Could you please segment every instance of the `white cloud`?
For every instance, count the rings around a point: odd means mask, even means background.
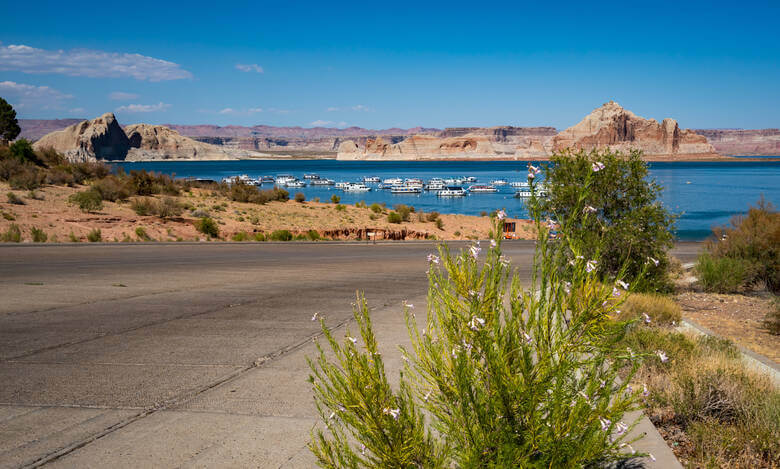
[[[335,123],[333,121],[323,120],[316,120],[312,122],[309,124],[313,127],[320,127],[332,125]]]
[[[254,72],[258,73],[263,74],[264,72],[263,68],[257,64],[236,64],[235,67],[237,69],[244,72]]]
[[[259,108],[252,108],[248,109],[248,113],[252,114],[253,113],[258,113],[263,112],[263,109],[258,107]]]
[[[142,104],[131,104],[123,106],[118,107],[115,111],[119,112],[146,113],[151,112],[159,112],[164,111],[172,105],[164,103],[160,102],[161,103],[148,105]]]
[[[220,114],[232,114],[236,112],[231,108],[225,108],[217,112]]]
[[[137,94],[124,92],[116,91],[111,93],[110,92],[109,98],[112,100],[130,100],[138,98],[140,96]]]
[[[72,76],[101,77],[130,77],[138,80],[161,81],[192,78],[192,74],[176,63],[132,53],[118,53],[86,49],[58,50],[39,49],[24,45],[0,46],[0,70],[17,71],[25,73],[52,73]]]
[[[357,104],[359,105],[352,106],[351,110],[352,109],[354,111],[363,111],[367,112],[371,110],[369,107],[361,104]]]
[[[73,99],[72,95],[63,93],[47,86],[38,86],[8,81],[2,81],[0,84],[0,95],[7,97],[14,107],[34,110],[35,109],[62,109],[62,101]]]
[[[335,112],[340,111],[340,108],[338,107],[328,107],[327,110],[327,112]]]
[[[285,109],[272,108],[274,107],[270,108],[268,108],[267,111],[270,112],[280,114],[290,114],[292,111]]]
[[[256,107],[258,108],[250,108],[246,110],[239,110],[231,108],[224,108],[216,113],[221,114],[228,115],[226,114],[235,115],[249,115],[257,113],[263,112],[262,108]]]

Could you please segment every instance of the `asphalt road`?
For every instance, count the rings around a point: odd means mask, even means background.
[[[48,465],[68,467],[161,467],[200,466],[310,467],[313,463],[306,446],[315,417],[304,356],[313,354],[312,339],[319,334],[318,324],[310,320],[315,311],[325,314],[328,326],[348,328],[355,292],[363,290],[373,310],[379,337],[388,352],[388,366],[398,365],[395,345],[406,341],[401,312],[402,301],[424,305],[427,286],[425,258],[437,245],[429,242],[376,244],[353,243],[70,245],[0,245],[0,468]],[[527,282],[533,251],[533,242],[505,242],[504,250]],[[693,261],[701,244],[680,243],[673,253],[684,262]]]

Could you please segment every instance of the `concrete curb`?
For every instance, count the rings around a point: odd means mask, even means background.
[[[742,354],[743,361],[747,367],[755,371],[768,376],[775,386],[780,387],[780,366],[776,363],[768,358],[747,349],[737,344],[733,344],[739,349]],[[681,332],[689,332],[698,335],[704,335],[722,338],[721,336],[706,328],[689,320],[683,320],[676,329]]]

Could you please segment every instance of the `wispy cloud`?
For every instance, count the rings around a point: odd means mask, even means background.
[[[225,108],[217,112],[218,114],[229,115],[249,115],[257,113],[263,112],[262,108],[257,107],[255,108],[251,108],[244,110],[239,110],[231,108]]]
[[[86,109],[79,107],[77,108],[69,109],[68,112],[69,114],[74,115],[83,115],[87,112]]]
[[[328,107],[327,110],[327,112],[336,112],[341,110],[341,108],[337,107]]]
[[[310,126],[315,127],[336,127],[341,128],[346,127],[349,125],[343,121],[337,123],[333,121],[327,120],[316,120],[312,122],[311,121]]]
[[[361,104],[357,104],[359,105],[352,106],[351,109],[354,111],[360,111],[367,112],[371,110],[369,107]]]
[[[62,102],[74,98],[69,94],[63,93],[47,86],[38,86],[8,81],[2,81],[0,84],[0,94],[8,98],[16,108],[33,110],[38,109],[62,109]]]
[[[132,104],[121,106],[115,109],[118,112],[145,113],[154,112],[159,112],[164,111],[171,107],[172,105],[161,102],[157,104]]]
[[[360,112],[368,112],[372,110],[369,106],[367,106],[360,104],[348,107],[339,107],[335,106],[329,107],[325,110],[328,112],[349,111],[350,110]]]
[[[139,97],[139,95],[134,93],[130,93],[124,92],[116,91],[109,94],[109,98],[112,100],[130,100],[135,99]]]
[[[235,68],[241,71],[246,72],[254,72],[262,74],[264,73],[264,69],[260,66],[257,64],[240,64],[240,63],[235,65]]]
[[[154,82],[192,78],[192,73],[181,68],[179,64],[134,53],[118,53],[85,49],[59,50],[48,50],[35,48],[25,45],[0,46],[0,70],[15,71],[26,73],[47,73],[98,78],[103,77],[129,77],[139,80],[146,80]]]

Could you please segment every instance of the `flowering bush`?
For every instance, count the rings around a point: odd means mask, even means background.
[[[575,467],[603,464],[636,456],[626,435],[635,423],[622,421],[626,412],[635,408],[642,391],[629,385],[642,357],[619,345],[630,323],[608,321],[606,317],[616,314],[630,285],[625,278],[607,286],[597,276],[596,261],[580,255],[577,244],[548,241],[549,227],[538,221],[538,203],[533,202],[539,234],[531,287],[525,290],[500,249],[504,212],[497,212],[490,248],[485,249],[478,243],[455,255],[442,245],[437,254],[429,254],[429,283],[427,313],[419,319],[408,304],[404,312],[412,346],[402,349],[404,364],[397,390],[390,386],[364,298],[359,297],[354,313],[359,332],[355,336],[349,328],[341,341],[322,323],[330,353],[318,343],[318,356],[309,360],[315,401],[325,427],[313,431],[310,447],[322,467]],[[571,270],[563,273],[558,262],[569,252],[575,252]],[[629,370],[622,381],[617,377],[620,369]]]

